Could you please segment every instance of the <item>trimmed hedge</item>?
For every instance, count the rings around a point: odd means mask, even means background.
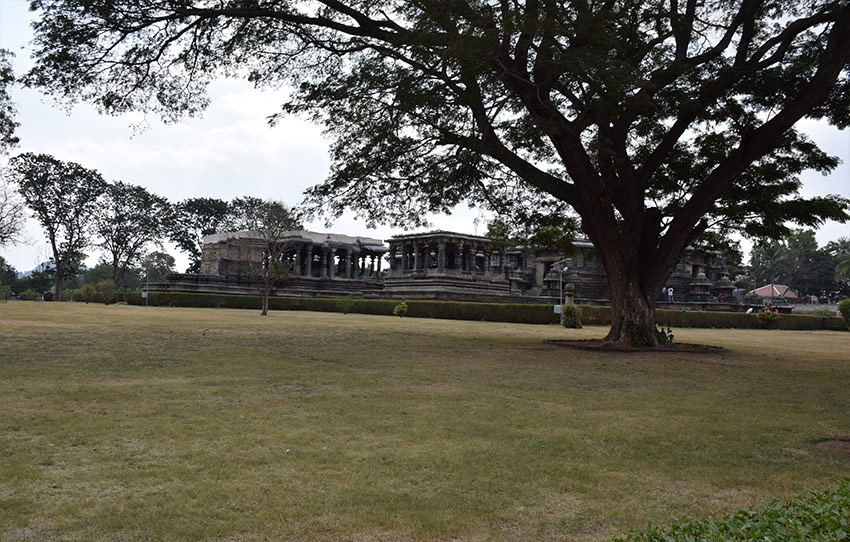
[[[514,304],[408,300],[406,317],[414,317],[536,324],[560,324],[560,316],[555,313],[551,304]],[[323,312],[338,312],[383,315],[391,315],[399,300],[370,300],[346,298],[341,299],[270,297],[269,308],[273,310],[299,310]],[[659,326],[677,328],[689,327],[758,329],[763,327],[755,314],[706,311],[687,311],[658,309],[656,322]],[[148,304],[154,306],[171,306],[219,308],[260,309],[259,296],[168,292],[149,292]],[[782,319],[771,326],[776,329],[801,330],[847,330],[842,318],[802,315],[782,315]],[[585,325],[610,325],[610,307],[600,306],[577,306],[579,319]],[[139,305],[146,304],[139,291],[121,294],[128,304]]]
[[[787,502],[776,500],[756,510],[750,509],[742,510],[719,521],[683,518],[678,523],[665,528],[660,528],[650,523],[646,530],[638,532],[633,531],[625,538],[615,538],[614,542],[658,542],[678,540],[699,542],[720,541],[763,541],[768,540],[796,542],[821,541],[850,541],[850,480],[845,480],[834,489],[821,492],[812,491],[799,494]]]

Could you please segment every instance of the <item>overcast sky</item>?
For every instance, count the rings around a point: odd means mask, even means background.
[[[298,118],[289,118],[270,129],[265,119],[277,111],[284,100],[283,92],[258,91],[242,80],[221,80],[210,88],[212,103],[201,119],[189,119],[174,125],[164,125],[157,119],[135,114],[114,117],[100,116],[87,104],[77,104],[70,113],[56,107],[50,98],[32,90],[16,88],[11,91],[18,109],[20,145],[11,155],[23,152],[44,153],[97,170],[107,179],[140,185],[175,202],[188,197],[214,197],[226,200],[247,195],[297,204],[304,189],[320,182],[326,177],[329,165],[326,142],[320,128]],[[824,150],[841,158],[843,164],[827,177],[811,172],[805,175],[804,196],[833,193],[850,196],[850,131],[839,131],[819,123],[807,122],[802,127]],[[0,0],[0,47],[15,52],[14,67],[17,74],[25,72],[31,64],[26,47],[32,37],[26,0]],[[39,225],[30,219],[27,225],[27,235],[32,244],[1,248],[0,252],[18,271],[29,270],[50,256]],[[451,216],[438,216],[431,219],[434,229],[483,234],[487,228],[477,210],[457,209]],[[331,231],[386,239],[399,231],[387,228],[368,230],[363,223],[345,217],[335,223]],[[842,236],[850,236],[850,224],[828,223],[817,234],[820,245]],[[171,248],[181,270],[186,267],[186,257]],[[143,133],[136,133],[131,126],[141,123],[148,125]],[[96,264],[98,253],[93,249],[87,264]],[[324,231],[323,223],[308,224],[309,229]]]

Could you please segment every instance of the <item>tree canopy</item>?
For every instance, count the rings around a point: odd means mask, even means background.
[[[44,230],[52,251],[51,259],[55,267],[55,297],[57,301],[62,299],[63,280],[69,275],[74,274],[76,265],[82,258],[84,249],[90,246],[93,220],[98,208],[97,202],[106,187],[106,183],[99,173],[72,162],[64,162],[46,154],[23,153],[10,159],[7,175],[17,184],[19,192]]]
[[[171,120],[201,112],[208,102],[204,87],[217,75],[243,76],[261,86],[294,85],[295,92],[279,114],[303,113],[323,122],[331,138],[332,169],[327,180],[309,191],[308,202],[333,216],[352,208],[370,221],[417,225],[426,211],[446,212],[463,199],[513,217],[538,200],[567,206],[580,217],[581,228],[598,249],[610,280],[614,321],[609,340],[629,342],[636,326],[651,334],[658,291],[687,246],[706,234],[725,235],[734,230],[765,237],[787,233],[787,221],[815,228],[826,219],[846,220],[847,201],[837,196],[799,197],[800,173],[808,168],[827,173],[838,164],[793,126],[803,118],[823,118],[841,128],[850,125],[850,4],[845,0],[723,0],[501,1],[283,0],[266,2],[159,0],[33,0],[42,17],[36,24],[36,65],[24,79],[66,99],[91,101],[108,114],[134,110],[154,111]]]

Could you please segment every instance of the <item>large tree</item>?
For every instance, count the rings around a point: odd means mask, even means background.
[[[15,121],[16,111],[15,106],[8,91],[15,81],[14,74],[12,70],[11,61],[12,53],[4,49],[0,49],[0,154],[5,154],[10,149],[18,144],[19,140],[15,135],[15,131],[19,124]]]
[[[112,266],[112,281],[118,288],[124,281],[124,276],[128,269],[139,264],[147,249],[152,246],[161,247],[163,241],[172,227],[174,213],[171,205],[166,199],[148,191],[143,187],[124,183],[119,181],[108,185],[105,190],[95,222],[95,230],[99,238],[97,245],[105,251],[107,257],[106,262]]]
[[[655,343],[655,305],[660,289],[688,246],[710,230],[724,235],[738,228],[759,235],[783,233],[787,220],[814,227],[827,218],[846,220],[846,200],[832,196],[804,199],[798,195],[800,172],[810,168],[828,173],[837,164],[794,127],[803,118],[823,118],[843,128],[850,122],[850,5],[847,0],[708,0],[583,0],[419,0],[271,0],[251,3],[240,0],[34,0],[31,5],[42,13],[36,25],[36,64],[25,80],[64,98],[89,100],[108,113],[152,109],[171,119],[200,112],[207,104],[205,85],[219,74],[243,76],[261,86],[293,83],[297,89],[282,113],[307,112],[323,122],[333,140],[330,178],[309,192],[310,202],[334,215],[351,207],[372,221],[413,224],[427,211],[446,211],[463,199],[506,212],[542,196],[568,204],[580,217],[582,229],[597,248],[610,279],[613,320],[609,341],[632,342],[636,330]]]
[[[6,178],[0,178],[0,247],[18,242],[21,238],[25,220],[25,207],[24,203],[17,195]]]
[[[55,267],[55,300],[62,300],[63,282],[66,276],[74,274],[86,248],[91,245],[91,232],[95,215],[98,209],[98,201],[107,185],[98,172],[72,162],[64,162],[46,154],[23,153],[10,159],[7,175],[18,185],[18,190],[45,232],[52,252],[51,260]]]
[[[228,202],[215,198],[199,197],[197,198],[189,198],[178,203],[175,207],[175,218],[170,236],[180,249],[189,255],[190,261],[186,273],[199,273],[203,246],[203,238],[208,235],[223,231],[228,228],[232,220],[231,210]]]

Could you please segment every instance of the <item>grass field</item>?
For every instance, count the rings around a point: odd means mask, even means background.
[[[226,540],[606,540],[652,521],[664,523],[684,514],[714,517],[791,494],[794,488],[825,488],[850,475],[850,460],[833,457],[813,447],[820,438],[850,438],[850,334],[834,332],[674,330],[678,341],[728,346],[724,354],[632,354],[581,352],[542,344],[544,339],[601,338],[606,330],[299,312],[272,312],[266,319],[251,311],[12,302],[0,303],[0,540]]]

